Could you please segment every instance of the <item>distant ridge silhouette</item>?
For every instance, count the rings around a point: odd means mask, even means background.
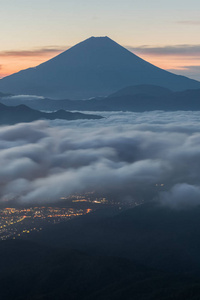
[[[106,96],[118,90],[128,86],[149,84],[150,85],[156,85],[176,91],[180,91],[188,89],[196,89],[200,88],[200,82],[181,76],[176,75],[161,69],[145,61],[107,37],[91,37],[44,63],[34,68],[27,69],[6,77],[0,80],[0,91],[18,94],[23,94],[40,95],[57,99],[87,99],[93,97]]]
[[[140,85],[136,86],[130,86],[122,89],[106,97],[99,97],[83,101],[84,100],[55,100],[48,98],[41,99],[40,97],[33,97],[32,101],[29,96],[25,97],[15,96],[0,95],[0,103],[10,106],[14,106],[24,104],[34,109],[46,111],[54,111],[62,109],[70,111],[131,111],[140,112],[157,110],[170,111],[175,111],[179,110],[186,111],[190,110],[196,111],[200,111],[200,89],[187,90],[183,91],[175,92],[163,87],[151,85]]]
[[[0,125],[10,125],[25,122],[25,123],[43,119],[50,120],[57,120],[55,119],[68,120],[89,119],[101,119],[102,117],[97,115],[85,114],[77,112],[71,112],[63,110],[59,110],[55,112],[49,113],[39,111],[22,104],[17,106],[12,107],[4,105],[5,104],[0,103]]]

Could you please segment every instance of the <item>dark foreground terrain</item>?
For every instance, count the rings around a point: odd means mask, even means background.
[[[132,261],[122,258],[91,255],[73,250],[58,249],[42,246],[26,241],[6,241],[1,242],[0,255],[1,268],[0,272],[1,288],[0,293],[1,299],[53,299],[109,299],[199,299],[200,291],[200,280],[192,278],[191,276],[184,276],[180,274],[171,274],[153,269],[147,268]]]
[[[175,211],[152,204],[145,204],[132,209],[117,213],[102,210],[74,219],[69,222],[53,225],[41,232],[30,234],[28,240],[9,240],[0,242],[0,278],[1,284],[0,299],[36,300],[57,299],[92,299],[128,299],[146,300],[155,299],[200,299],[200,217],[200,208]]]

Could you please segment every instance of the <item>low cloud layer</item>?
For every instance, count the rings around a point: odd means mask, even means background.
[[[130,51],[135,52],[142,54],[151,55],[157,55],[162,56],[160,55],[167,56],[165,55],[172,56],[178,56],[178,57],[182,56],[187,57],[187,58],[192,56],[192,60],[193,59],[199,58],[200,52],[200,45],[195,45],[186,44],[182,45],[168,45],[161,47],[153,47],[149,45],[145,45],[138,47],[127,47]]]
[[[168,71],[169,71],[176,74],[190,77],[191,78],[195,79],[200,81],[200,65],[190,65],[186,66],[183,66],[178,69],[179,70],[175,69],[168,69]]]
[[[192,25],[199,26],[200,25],[200,21],[190,20],[184,20],[176,22],[176,23],[183,25]]]
[[[45,98],[43,96],[27,95],[15,95],[11,96],[13,95],[4,97],[2,97],[6,100],[12,100],[14,101],[21,100],[21,102],[25,101],[34,100],[40,100]]]
[[[183,184],[177,184],[170,189],[172,190],[163,192],[160,195],[161,203],[165,206],[169,206],[175,209],[179,209],[181,208],[183,209],[192,207],[196,206],[200,204],[200,187],[198,186],[192,185],[185,183],[181,183]]]
[[[14,50],[0,51],[0,57],[30,57],[45,56],[50,54],[54,55],[53,54],[57,55],[57,54],[66,50],[67,50],[68,47],[64,47],[52,46],[53,47],[48,47],[38,48],[26,50]]]
[[[0,127],[0,196],[1,202],[9,206],[9,201],[28,204],[54,202],[58,201],[60,197],[66,196],[72,193],[93,190],[110,193],[121,199],[145,200],[160,199],[161,203],[177,208],[200,204],[200,175],[199,171],[200,161],[200,127],[199,122],[200,112],[175,112],[169,113],[159,112],[137,113],[104,113],[105,119],[99,120],[65,121],[53,122],[39,121],[34,123]]]

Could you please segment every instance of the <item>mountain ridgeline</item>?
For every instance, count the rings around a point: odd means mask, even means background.
[[[107,37],[92,37],[76,45],[50,60],[45,62],[34,68],[30,68],[8,76],[0,80],[0,91],[8,93],[31,95],[36,95],[58,99],[88,99],[92,97],[96,97],[107,96],[115,91],[125,87],[144,84],[161,86],[176,91],[180,91],[188,89],[200,89],[200,82],[181,76],[176,75],[159,68],[145,61]]]
[[[174,111],[181,110],[185,111],[190,110],[196,111],[200,110],[200,89],[194,90],[189,90],[177,92],[174,92],[169,89],[157,86],[149,85],[139,85],[137,86],[130,86],[122,89],[106,97],[96,98],[88,100],[54,100],[46,98],[42,99],[35,98],[31,100],[29,97],[11,96],[0,96],[0,102],[10,106],[15,106],[20,104],[24,104],[34,109],[50,111],[53,111],[61,109],[66,110],[89,111],[133,111],[138,112],[158,110],[169,111]]]
[[[100,119],[103,117],[89,114],[84,114],[76,112],[77,113],[68,112],[63,110],[59,110],[55,112],[51,113],[47,113],[38,111],[34,109],[32,109],[27,106],[22,104],[17,106],[11,107],[5,105],[1,103],[0,106],[0,125],[9,125],[16,124],[21,122],[25,122],[25,123],[43,119],[50,120],[54,120],[58,119],[65,120],[89,119]]]

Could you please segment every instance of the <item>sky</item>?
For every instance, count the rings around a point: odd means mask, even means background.
[[[200,43],[199,39],[200,19],[200,0],[151,0],[106,0],[75,0],[71,1],[63,0],[0,0],[0,35],[1,39],[0,48],[0,77],[3,77],[23,69],[35,66],[51,58],[79,42],[92,36],[108,36],[120,44],[144,59],[162,68],[173,71],[175,73],[189,76],[200,80]]]

